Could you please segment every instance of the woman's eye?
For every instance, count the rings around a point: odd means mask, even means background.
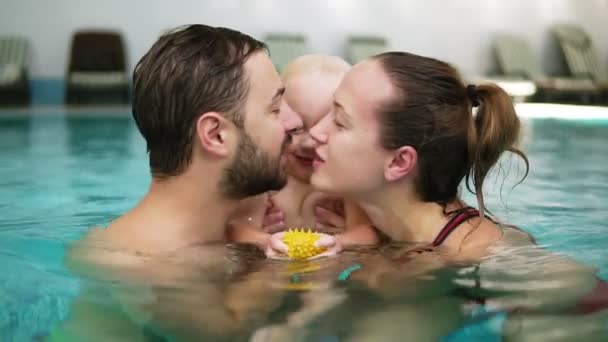
[[[335,126],[339,127],[340,128],[344,128],[345,126],[339,122],[335,117],[333,121],[333,122]]]

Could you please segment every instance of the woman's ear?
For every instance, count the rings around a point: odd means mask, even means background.
[[[387,161],[384,174],[387,181],[396,181],[404,177],[409,174],[413,171],[417,164],[417,151],[413,147],[409,146],[403,146],[392,152]]]

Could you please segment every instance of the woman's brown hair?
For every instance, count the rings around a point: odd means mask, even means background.
[[[418,152],[418,171],[415,183],[416,191],[423,201],[436,202],[445,206],[458,199],[458,188],[464,177],[468,189],[476,195],[481,216],[485,211],[484,199],[482,190],[484,181],[490,170],[498,161],[503,152],[510,151],[521,157],[526,165],[526,177],[529,167],[528,158],[517,147],[521,126],[510,97],[503,89],[493,84],[466,87],[456,69],[447,63],[434,59],[403,52],[389,52],[374,56],[390,79],[395,90],[394,96],[380,107],[379,119],[381,124],[380,143],[385,149],[394,149],[404,146],[413,146]]]

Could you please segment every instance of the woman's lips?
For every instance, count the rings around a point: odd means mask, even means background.
[[[312,164],[314,169],[315,169],[321,166],[325,161],[320,157],[318,153],[317,152],[313,160]]]

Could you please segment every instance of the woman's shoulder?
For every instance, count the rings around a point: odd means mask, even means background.
[[[496,223],[502,232],[502,238],[497,242],[500,243],[514,246],[531,245],[536,245],[537,243],[535,239],[531,234],[520,228],[516,226],[499,223]]]
[[[470,227],[469,231],[463,230],[461,239],[462,243],[459,247],[459,257],[471,260],[481,260],[505,248],[537,245],[532,235],[517,227],[501,223],[493,218],[485,217],[480,220],[478,219],[470,221]]]
[[[571,258],[565,256],[546,248],[546,246],[539,245],[533,236],[524,230],[515,226],[505,225],[500,225],[504,236],[491,247],[487,256],[484,260],[484,264],[508,264],[514,267],[518,265],[522,267],[527,267],[531,263],[541,265],[543,270],[553,272],[570,272],[591,274],[595,274],[596,270],[594,267],[580,263]]]

